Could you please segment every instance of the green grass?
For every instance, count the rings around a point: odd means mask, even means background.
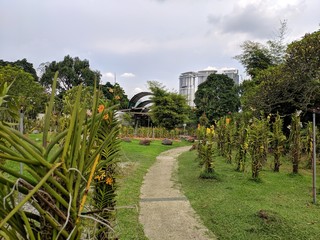
[[[250,166],[246,167],[248,171],[244,173],[236,172],[234,165],[227,164],[222,157],[215,157],[215,163],[216,179],[199,179],[200,169],[196,160],[196,150],[191,153],[184,153],[179,158],[179,165],[178,176],[184,192],[190,201],[192,206],[200,216],[206,226],[221,239],[320,239],[320,205],[312,205],[312,180],[310,171],[304,170],[300,170],[300,175],[290,175],[291,167],[289,163],[282,165],[280,169],[280,173],[274,173],[267,164],[264,168],[265,170],[260,173],[260,181],[255,181],[251,180]],[[318,201],[320,201],[320,196],[318,193]]]
[[[138,219],[139,215],[139,209],[140,189],[145,175],[150,166],[155,162],[156,158],[161,152],[174,148],[191,144],[190,143],[184,142],[174,142],[172,146],[166,146],[161,144],[161,141],[152,141],[150,146],[143,146],[138,144],[138,140],[134,140],[130,143],[124,142],[121,143],[121,155],[122,153],[121,162],[126,164],[122,172],[120,173],[119,186],[117,193],[117,206],[120,207],[128,206],[134,208],[120,208],[117,212],[117,223],[116,230],[120,239],[124,240],[127,239],[138,239],[140,240],[147,239],[144,234],[142,225],[140,224]]]

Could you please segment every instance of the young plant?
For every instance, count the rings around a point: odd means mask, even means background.
[[[214,176],[213,154],[214,152],[213,142],[214,134],[214,126],[211,126],[211,128],[205,128],[203,125],[202,128],[199,124],[197,133],[198,141],[199,139],[197,150],[198,148],[198,157],[200,161],[200,165],[202,169],[200,176],[202,178],[213,178]]]
[[[259,179],[259,174],[262,168],[263,162],[265,161],[266,155],[266,151],[265,149],[268,144],[269,138],[268,140],[269,131],[268,127],[267,122],[264,118],[260,120],[256,118],[254,118],[250,127],[248,131],[248,146],[249,152],[251,156],[252,162],[252,177],[255,181]]]
[[[292,115],[292,119],[290,129],[289,144],[290,142],[290,154],[293,168],[292,171],[293,174],[298,174],[299,169],[299,165],[301,154],[301,145],[302,147],[301,138],[301,130],[300,113],[302,113],[298,111]]]
[[[225,155],[227,159],[227,163],[231,164],[232,162],[232,151],[233,133],[233,126],[231,122],[231,118],[225,118],[225,123],[226,121],[225,128],[225,151],[224,155]]]
[[[220,155],[226,157],[226,126],[225,121],[227,121],[223,118],[220,118],[218,122],[217,123],[216,130],[217,138],[217,142],[218,150]]]
[[[283,133],[282,129],[283,125],[283,122],[279,114],[277,114],[274,122],[272,125],[272,134],[271,145],[274,157],[274,172],[279,172],[279,169],[281,165],[280,158],[284,151],[286,141],[286,137]]]
[[[236,170],[242,172],[246,171],[245,170],[245,165],[247,157],[248,144],[247,139],[247,127],[243,119],[241,119],[239,124],[237,128],[236,140],[237,146],[237,151],[236,158],[237,166]]]

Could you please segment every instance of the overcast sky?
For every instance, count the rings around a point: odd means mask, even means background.
[[[287,42],[299,39],[306,33],[318,30],[320,21],[320,0],[314,0],[0,0],[0,59],[11,61],[25,58],[37,68],[41,63],[62,60],[64,56],[69,55],[89,60],[92,69],[100,71],[103,75],[103,81],[114,81],[114,73],[118,82],[130,97],[139,90],[146,90],[146,81],[155,80],[163,83],[169,89],[178,89],[179,76],[182,72],[203,70],[209,66],[219,68],[236,68],[240,70],[240,74],[244,75],[242,66],[233,57],[241,52],[240,45],[245,40],[264,42],[274,37],[280,25],[280,20],[287,20],[288,26]]]

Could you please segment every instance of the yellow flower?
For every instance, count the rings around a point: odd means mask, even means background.
[[[106,113],[103,117],[104,120],[108,120],[109,119],[109,115],[107,114]]]
[[[99,104],[98,111],[100,114],[104,109],[105,108],[104,105],[101,104],[100,106]]]
[[[120,96],[116,95],[115,98],[116,100],[120,100]]]
[[[211,129],[210,128],[206,128],[206,133],[207,135],[211,133]]]
[[[111,88],[109,88],[109,92],[112,93],[115,91]]]
[[[244,143],[244,149],[247,150],[248,148],[248,143]]]
[[[113,179],[109,177],[106,179],[106,184],[111,185],[112,185],[113,181]]]
[[[226,124],[228,125],[229,124],[231,119],[230,118],[226,118]]]
[[[211,133],[214,134],[215,133],[214,130],[214,125],[212,125],[211,128]]]

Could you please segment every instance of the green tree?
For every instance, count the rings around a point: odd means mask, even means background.
[[[290,82],[288,82],[295,90],[296,94],[296,98],[300,105],[300,109],[304,110],[315,105],[320,105],[320,92],[319,94],[320,86],[320,29],[312,33],[307,34],[300,40],[294,42],[289,45],[287,51],[287,55],[285,65],[285,71],[289,74],[290,78]]]
[[[284,20],[280,22],[280,27],[277,32],[275,38],[266,42],[266,44],[261,43],[248,40],[242,43],[240,46],[242,49],[242,53],[236,56],[235,55],[235,59],[239,60],[241,64],[245,67],[246,71],[251,77],[253,79],[263,70],[267,69],[271,66],[275,66],[280,64],[284,62],[285,56],[286,45],[284,41],[287,31],[287,22],[288,21]]]
[[[272,66],[272,58],[271,56],[268,48],[262,44],[257,42],[250,41],[248,40],[241,44],[240,46],[242,49],[243,53],[239,55],[235,56],[235,59],[239,60],[241,64],[245,67],[246,72],[252,77],[250,78],[255,78],[261,70],[267,69],[270,66]]]
[[[285,42],[285,36],[286,38],[288,28],[287,27],[287,21],[285,20],[281,20],[280,22],[280,26],[278,30],[274,39],[270,40],[267,41],[267,46],[268,46],[272,61],[272,62],[274,65],[278,65],[284,62],[285,61],[285,57],[287,46],[287,44]]]
[[[163,127],[169,130],[171,130],[178,126],[182,124],[187,120],[188,112],[191,111],[189,106],[188,106],[184,97],[176,93],[168,92],[162,84],[152,81],[148,81],[149,88],[153,94],[151,98],[152,102],[151,111],[151,118],[154,124],[158,126]]]
[[[112,84],[109,82],[105,83],[107,84],[101,85],[100,86],[100,87],[106,99],[112,100],[114,104],[119,104],[119,108],[122,109],[127,109],[129,104],[129,100],[123,89],[118,83]]]
[[[320,75],[319,71],[320,67],[319,59],[320,49],[320,32],[318,31],[311,34],[307,34],[303,39],[292,43],[288,47],[285,62],[279,65],[270,67],[259,72],[253,80],[244,81],[240,87],[241,91],[241,102],[243,110],[255,110],[258,114],[261,110],[267,114],[271,113],[289,116],[297,110],[306,110],[311,107],[320,105]],[[289,118],[284,122],[290,122]]]
[[[204,112],[209,120],[210,124],[213,124],[214,120],[216,120],[224,116],[230,112],[237,112],[240,106],[240,104],[237,87],[235,85],[233,80],[227,76],[222,74],[212,74],[208,76],[206,81],[198,86],[198,90],[195,94],[195,99],[194,101],[197,109],[197,113],[198,117],[202,116]]]
[[[14,62],[5,61],[0,59],[0,66],[5,66],[9,65],[21,68],[22,69],[26,72],[31,74],[36,82],[37,80],[38,82],[38,78],[35,68],[34,70],[33,64],[28,62],[26,58],[25,58],[21,60],[18,60]]]
[[[85,86],[94,86],[95,78],[98,84],[101,76],[100,72],[92,70],[88,60],[82,60],[77,57],[73,58],[68,55],[64,57],[63,61],[58,62],[54,61],[49,64],[50,65],[45,66],[44,72],[40,79],[40,83],[44,86],[49,89],[52,84],[52,80],[55,73],[57,71],[59,72],[57,90],[60,95],[63,95],[64,92],[71,89],[73,87],[82,84]]]
[[[6,65],[8,66],[0,67],[0,82],[7,82],[8,84],[12,84],[7,94],[10,95],[16,103],[18,108],[23,108],[24,112],[28,117],[35,118],[38,113],[44,112],[45,104],[48,99],[47,95],[44,88],[38,83],[34,79],[30,73],[26,73],[25,71],[18,67],[14,67],[10,65]]]

